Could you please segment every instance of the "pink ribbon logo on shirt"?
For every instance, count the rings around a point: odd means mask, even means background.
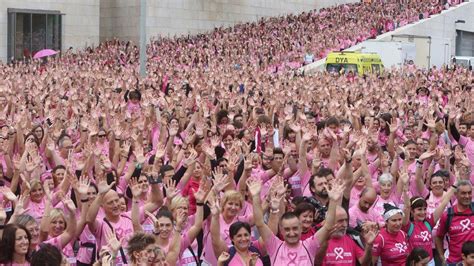
[[[422,240],[426,242],[427,241],[429,241],[429,232],[427,231],[422,231],[420,234],[422,238]]]
[[[297,265],[296,261],[297,257],[297,253],[295,252],[289,252],[288,255],[288,257],[290,260],[288,264],[289,265]]]
[[[402,243],[396,243],[395,246],[398,250],[400,253],[404,253],[406,249],[405,245]]]
[[[467,218],[466,219],[461,221],[460,224],[462,227],[461,229],[463,233],[466,230],[470,230],[470,220],[471,219]]]
[[[334,248],[334,252],[336,256],[335,260],[336,258],[336,260],[345,258],[343,257],[344,249],[341,247],[336,247],[338,248]]]

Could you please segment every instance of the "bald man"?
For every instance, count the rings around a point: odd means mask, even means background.
[[[380,220],[380,215],[372,207],[377,199],[377,195],[376,190],[370,187],[366,187],[366,188],[362,190],[359,201],[349,209],[349,226],[354,227],[354,228],[362,224],[367,221],[376,222]]]
[[[134,230],[130,212],[123,213],[121,210],[119,196],[117,192],[110,189],[115,182],[109,185],[99,185],[99,192],[89,208],[87,215],[87,222],[90,232],[95,236],[97,243],[97,250],[101,250],[102,246],[107,245],[107,232],[111,232],[114,230],[117,238],[121,243],[121,247],[115,261],[114,265],[125,264],[129,262],[125,252],[122,247],[127,246],[128,240],[133,235]],[[156,184],[152,184],[151,194],[156,194],[150,197],[149,201],[144,203],[140,209],[140,217],[144,217],[144,209],[152,213],[160,207],[162,202],[160,199],[161,195],[159,197],[155,196],[162,193],[159,192],[159,186]],[[98,215],[100,207],[102,207],[104,215]]]
[[[355,265],[357,261],[362,265],[370,265],[372,256],[372,252],[371,251],[373,242],[377,234],[373,231],[364,232],[362,236],[364,240],[364,250],[347,234],[348,222],[348,215],[345,209],[337,205],[335,217],[335,225],[340,229],[332,233],[325,249],[323,248],[318,252],[323,266],[328,265]]]

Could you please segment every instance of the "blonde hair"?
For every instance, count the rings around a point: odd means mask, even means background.
[[[53,208],[50,212],[50,219],[51,221],[59,217],[63,218],[66,222],[66,219],[65,214],[63,210],[58,208]]]
[[[223,208],[228,201],[239,201],[240,203],[240,207],[243,208],[244,200],[244,199],[241,193],[235,190],[229,190],[225,192],[224,195],[221,200],[221,206],[222,210]]]
[[[65,226],[65,230],[67,227],[67,223],[66,216],[63,210],[58,208],[53,208],[50,212],[50,219],[49,221],[51,222],[56,219],[58,218],[62,218],[64,220]]]
[[[39,185],[40,187],[44,189],[43,186],[43,185],[39,179],[33,179],[29,182],[31,190],[35,188]]]
[[[170,204],[169,205],[169,210],[172,212],[174,212],[179,206],[184,205],[188,206],[189,208],[189,201],[187,197],[184,197],[180,195],[176,195],[172,200]]]

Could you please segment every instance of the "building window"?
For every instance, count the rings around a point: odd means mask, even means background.
[[[18,60],[28,59],[34,56],[36,52],[45,49],[61,50],[62,38],[62,14],[58,11],[31,10],[13,9],[8,9],[8,58]]]

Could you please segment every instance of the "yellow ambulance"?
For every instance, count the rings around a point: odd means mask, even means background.
[[[329,72],[336,72],[341,73],[342,71],[346,74],[352,71],[355,74],[363,75],[373,73],[379,74],[383,72],[384,67],[381,59],[379,55],[374,53],[362,53],[354,51],[344,51],[342,52],[333,52],[329,53],[326,59],[326,64],[325,69]]]

